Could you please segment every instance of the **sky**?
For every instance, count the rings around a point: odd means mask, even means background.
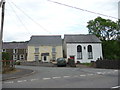
[[[6,0],[5,9],[4,32],[3,30],[3,41],[7,42],[16,41],[26,41],[31,39],[29,38],[33,35],[62,35],[63,38],[64,34],[88,34],[87,23],[90,20],[92,20],[98,17],[99,16],[106,19],[110,19],[114,21],[117,21],[117,19],[100,15],[91,13],[85,11],[79,10],[61,5],[51,2],[48,0]],[[114,17],[118,18],[118,3],[120,0],[51,0],[76,7],[94,12],[103,14]]]

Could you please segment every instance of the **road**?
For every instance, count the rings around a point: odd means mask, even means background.
[[[29,76],[24,77],[17,79],[10,80],[6,81],[3,82],[3,88],[119,88],[120,86],[118,84],[118,70],[110,69],[104,69],[86,68],[79,68],[61,67],[46,67],[28,66],[17,66],[20,68],[30,69],[35,70],[35,73]]]

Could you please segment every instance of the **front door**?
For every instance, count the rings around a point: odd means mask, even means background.
[[[35,55],[35,61],[39,61],[39,55]]]
[[[44,62],[48,62],[48,56],[42,56],[42,61]]]

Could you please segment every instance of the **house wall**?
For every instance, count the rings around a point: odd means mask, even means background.
[[[84,63],[88,62],[88,63],[92,61],[96,61],[98,58],[103,57],[102,54],[102,48],[100,43],[84,43],[86,44],[82,43],[84,44],[80,43],[74,43],[76,44],[72,43],[74,44],[67,44],[67,50],[66,55],[67,53],[67,58],[69,58],[71,56],[75,56],[75,63],[77,63],[77,61],[81,61],[79,62]],[[82,46],[82,59],[77,59],[77,46],[80,45]],[[92,46],[93,58],[94,59],[88,59],[88,55],[87,46],[90,45]],[[85,46],[85,50],[84,48]]]
[[[21,54],[22,56],[23,54],[24,58],[23,60],[27,60],[27,52],[26,51],[28,50],[24,49],[17,49],[17,53],[14,53],[13,50],[15,49],[5,49],[5,52],[9,53],[10,60],[14,60],[13,55],[17,55],[17,59],[15,60],[21,60],[20,57]]]
[[[38,46],[39,50],[39,51],[40,52],[35,54],[35,46],[28,46],[28,52],[27,61],[35,61],[35,55],[39,55],[39,60],[42,60],[43,56],[42,58],[41,53],[49,53],[49,58],[48,56],[49,61],[48,61],[49,63],[52,58],[52,50],[53,46]],[[62,46],[55,46],[56,48],[56,59],[60,57],[63,57]]]

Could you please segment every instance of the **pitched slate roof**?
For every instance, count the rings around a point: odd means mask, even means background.
[[[27,42],[4,42],[2,46],[3,49],[27,49]]]
[[[62,40],[60,35],[43,35],[39,36],[32,36],[28,44],[29,45],[45,45],[43,46],[52,45],[62,45]]]
[[[68,34],[64,35],[64,39],[66,43],[100,43],[102,42],[98,39],[100,38],[98,38],[94,35],[88,34],[69,34],[67,35]]]

